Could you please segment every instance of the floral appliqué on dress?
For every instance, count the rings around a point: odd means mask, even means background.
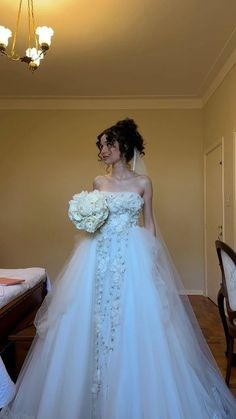
[[[93,410],[95,416],[96,402],[103,385],[103,376],[108,368],[109,360],[115,347],[118,329],[120,324],[121,312],[121,299],[123,295],[123,290],[124,278],[126,270],[126,252],[128,241],[129,229],[139,224],[139,218],[143,203],[143,199],[139,194],[131,192],[104,192],[109,208],[110,213],[107,221],[97,233],[97,260],[95,282],[94,323],[94,367],[92,388]]]

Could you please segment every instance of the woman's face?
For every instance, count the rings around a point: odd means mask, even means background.
[[[101,137],[100,144],[100,154],[99,154],[102,160],[107,164],[113,164],[120,160],[121,158],[121,154],[119,148],[119,144],[116,140],[113,145],[107,144],[107,139],[105,134]]]

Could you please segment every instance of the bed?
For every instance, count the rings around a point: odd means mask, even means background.
[[[34,268],[16,269],[0,269],[0,278],[11,278],[24,279],[25,281],[19,285],[5,286],[0,286],[0,355],[4,362],[10,376],[15,381],[20,369],[35,332],[33,322],[35,315],[45,296],[50,288],[50,283],[44,268],[32,267]],[[28,328],[32,331],[28,337],[28,344],[26,349],[19,362],[17,351],[17,338],[12,338],[22,331]]]

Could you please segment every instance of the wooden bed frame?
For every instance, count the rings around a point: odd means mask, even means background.
[[[13,381],[15,381],[19,372],[20,365],[16,361],[17,359],[15,340],[10,337],[16,335],[16,330],[18,332],[27,327],[32,327],[34,318],[36,313],[47,293],[47,278],[45,277],[33,287],[14,299],[6,305],[0,309],[0,354]],[[28,347],[31,345],[32,337],[29,341]],[[20,364],[22,364],[24,359],[21,359]],[[34,334],[34,327],[31,332]]]

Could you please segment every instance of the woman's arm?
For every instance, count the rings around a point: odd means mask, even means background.
[[[93,181],[93,190],[100,190],[102,182],[102,180],[103,176],[97,176]]]
[[[150,231],[154,236],[156,236],[156,232],[154,220],[153,215],[152,203],[153,191],[151,179],[146,176],[143,182],[143,186],[144,194],[143,192],[144,204],[143,213],[144,223],[144,227]]]

